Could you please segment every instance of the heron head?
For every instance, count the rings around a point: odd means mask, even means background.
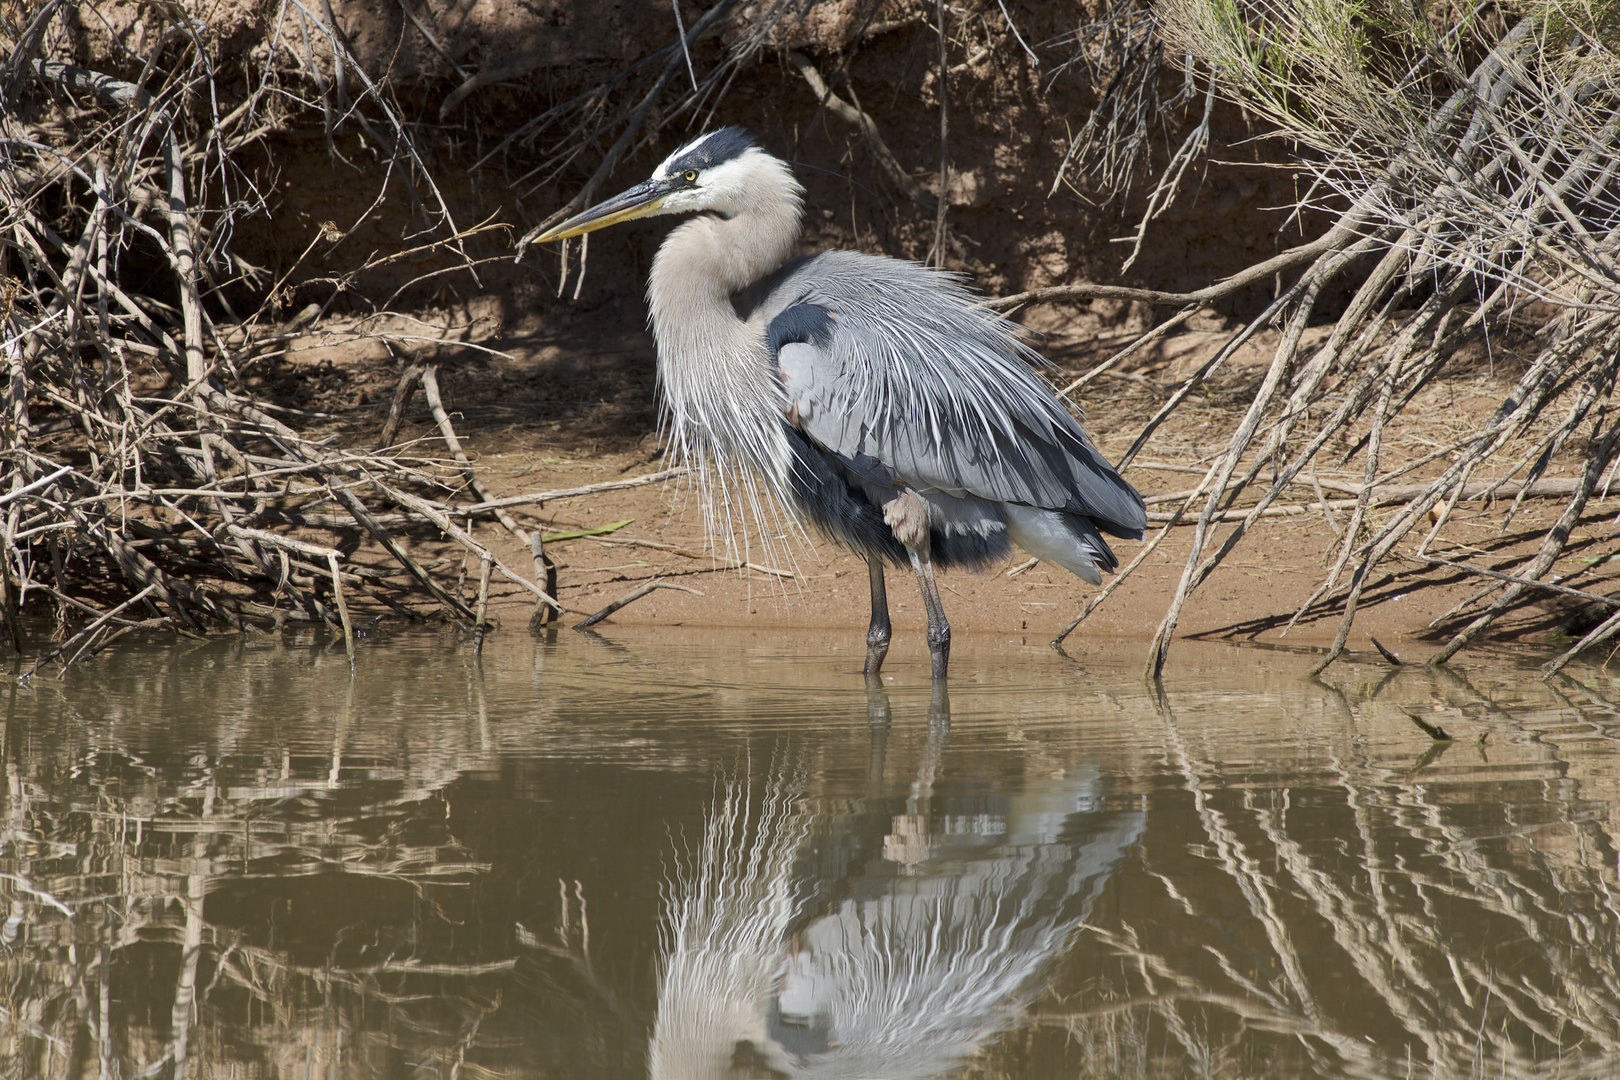
[[[649,216],[709,211],[728,218],[760,192],[767,179],[776,181],[770,188],[781,191],[784,177],[789,197],[796,200],[800,190],[784,163],[762,150],[742,128],[733,126],[706,133],[678,148],[660,164],[649,179],[566,220],[532,238],[536,242],[566,239],[618,223]]]

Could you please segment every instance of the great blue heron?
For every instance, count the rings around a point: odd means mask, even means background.
[[[1029,368],[1039,358],[1015,337],[1011,325],[975,301],[959,277],[896,259],[839,251],[789,259],[800,237],[804,190],[785,163],[765,152],[740,128],[726,127],[693,139],[665,159],[648,180],[525,241],[550,242],[651,215],[696,213],[664,240],[652,265],[648,291],[666,426],[675,452],[695,457],[715,474],[757,476],[777,502],[867,559],[872,604],[865,671],[873,675],[884,661],[891,635],[883,563],[912,565],[923,593],[934,678],[947,672],[950,632],[934,577],[935,566],[980,568],[1008,553],[1011,542],[1095,585],[1118,562],[1100,533],[1140,540],[1146,521],[1143,499],[1097,451],[1074,418]]]

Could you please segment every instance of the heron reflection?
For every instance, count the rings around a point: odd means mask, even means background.
[[[666,894],[662,970],[648,1065],[652,1078],[837,1077],[923,1078],[948,1073],[1015,1024],[1043,985],[1042,974],[1067,944],[1111,874],[1143,833],[1145,813],[1108,808],[1101,774],[1088,766],[1024,786],[1016,795],[980,796],[934,791],[950,720],[942,685],[936,686],[926,747],[903,805],[897,800],[826,806],[804,798],[792,770],[778,770],[757,799],[739,782],[719,790],[700,839],[686,852]],[[887,701],[879,690],[873,698],[874,745],[887,733]]]

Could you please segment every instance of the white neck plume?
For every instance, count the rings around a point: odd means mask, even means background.
[[[778,396],[765,350],[763,328],[751,325],[739,315],[730,298],[780,267],[793,252],[800,234],[802,189],[784,163],[757,150],[729,164],[724,191],[716,191],[713,211],[679,225],[659,248],[650,276],[649,295],[664,413],[673,455],[697,459],[704,477],[724,484],[738,467],[773,486],[784,474],[787,446],[780,428]],[[752,491],[751,479],[742,478],[743,487]]]

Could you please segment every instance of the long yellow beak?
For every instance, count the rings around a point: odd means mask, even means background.
[[[642,183],[541,232],[537,230],[526,235],[519,243],[520,250],[529,243],[541,243],[570,238],[597,230],[608,226],[658,213],[671,189],[668,181],[653,179]]]

